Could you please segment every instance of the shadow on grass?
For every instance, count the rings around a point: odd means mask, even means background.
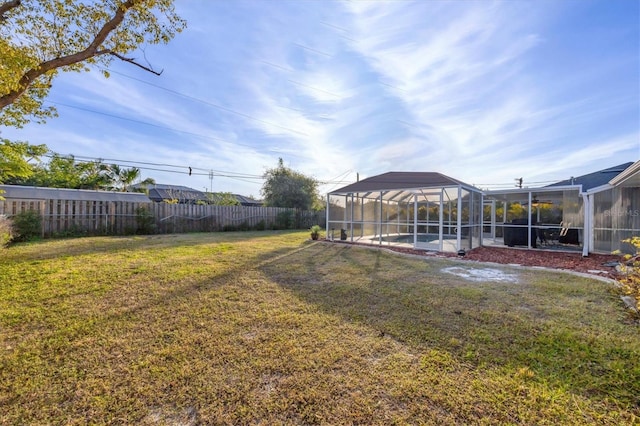
[[[640,341],[637,328],[626,326],[620,320],[622,313],[618,302],[601,282],[560,273],[507,269],[509,273],[518,275],[518,283],[488,281],[473,282],[442,272],[443,268],[454,265],[466,268],[473,264],[440,259],[416,260],[369,249],[322,244],[262,267],[261,271],[278,284],[325,311],[376,330],[382,336],[390,336],[420,351],[435,349],[448,352],[461,362],[481,368],[502,368],[513,374],[529,370],[537,381],[597,399],[612,398],[625,406],[640,407]]]
[[[3,419],[13,419],[14,423],[30,423],[35,424],[62,423],[73,416],[80,418],[90,412],[97,418],[107,419],[114,409],[122,419],[139,420],[158,402],[159,395],[172,400],[188,393],[193,399],[200,398],[197,380],[213,381],[209,388],[225,397],[224,402],[242,401],[242,390],[216,380],[227,363],[233,364],[239,358],[252,356],[252,352],[240,353],[235,346],[222,347],[221,340],[235,341],[249,331],[247,327],[253,324],[245,318],[254,299],[260,300],[253,293],[255,266],[286,255],[301,248],[299,237],[285,244],[271,244],[241,256],[231,251],[223,253],[224,269],[215,258],[203,267],[194,264],[191,275],[164,277],[154,271],[143,273],[143,280],[128,274],[115,276],[106,291],[98,296],[91,294],[71,294],[36,302],[24,293],[15,310],[10,305],[7,312],[23,310],[20,321],[6,325],[0,338],[3,350],[0,359],[0,382],[8,384],[0,390],[0,406],[4,405]],[[39,310],[32,315],[21,305],[30,305]],[[65,288],[68,282],[60,280],[53,285]],[[203,261],[202,257],[192,256],[191,262]],[[244,235],[233,235],[244,242]],[[224,242],[233,245],[228,235]],[[208,357],[213,353],[218,356],[214,360]],[[226,396],[227,391],[238,392]]]

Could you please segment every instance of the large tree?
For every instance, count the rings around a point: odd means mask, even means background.
[[[318,182],[314,179],[285,166],[281,157],[277,167],[267,170],[264,175],[265,181],[260,192],[264,198],[264,202],[267,206],[297,208],[307,210],[316,209],[319,198],[318,187]]]
[[[52,107],[44,108],[43,103],[49,92],[53,78],[61,71],[88,71],[88,64],[98,64],[107,68],[114,58],[132,63],[154,72],[150,67],[126,56],[144,44],[166,43],[185,27],[185,23],[175,12],[172,0],[0,0],[0,124],[21,127],[33,117],[40,121],[56,113]]]

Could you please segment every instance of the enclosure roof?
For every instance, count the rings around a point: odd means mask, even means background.
[[[472,186],[437,172],[388,172],[383,174],[370,177],[331,192],[332,194],[337,193],[350,193],[380,191],[395,190],[405,190],[423,188],[446,187],[457,186],[461,185],[472,189],[476,189]]]
[[[53,199],[58,200],[87,201],[107,201],[146,202],[150,202],[150,199],[143,193],[114,192],[110,191],[85,190],[77,189],[36,187],[12,185],[0,185],[0,190],[6,191],[2,196],[8,199],[43,200]]]
[[[572,178],[555,183],[547,186],[550,187],[572,185],[582,185],[583,193],[593,188],[601,186],[606,184],[617,176],[623,172],[633,164],[631,161],[623,164],[598,171],[588,174]]]

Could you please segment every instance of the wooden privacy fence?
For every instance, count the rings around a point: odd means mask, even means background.
[[[146,202],[56,200],[52,199],[44,200],[9,199],[0,201],[0,215],[12,216],[31,210],[38,212],[42,220],[42,237],[61,235],[124,235],[138,233],[174,233],[242,230],[288,229],[304,229],[316,224],[324,226],[326,218],[324,211],[316,212],[285,208],[205,205],[188,205]]]

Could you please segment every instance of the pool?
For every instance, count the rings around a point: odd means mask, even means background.
[[[396,234],[394,235],[383,235],[381,239],[383,242],[396,243],[413,244],[414,240],[414,234]],[[419,242],[428,243],[438,239],[438,235],[422,234],[417,234],[417,241]],[[370,239],[373,241],[378,241],[380,237],[374,237]]]

